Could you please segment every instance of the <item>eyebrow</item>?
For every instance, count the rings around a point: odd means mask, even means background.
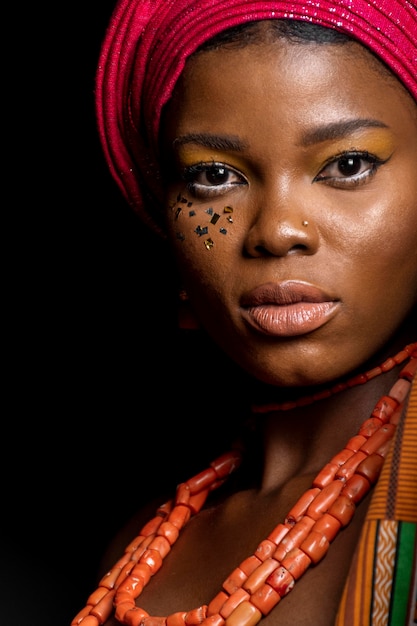
[[[247,147],[247,143],[235,136],[219,135],[208,133],[190,133],[176,138],[173,142],[173,146],[180,146],[191,143],[200,145],[209,148],[217,150],[241,151]]]
[[[344,120],[332,123],[320,125],[303,133],[300,145],[307,146],[326,141],[333,140],[345,137],[360,129],[369,128],[387,128],[386,124],[378,120],[365,118],[361,119]],[[187,144],[197,144],[215,150],[225,150],[239,152],[248,147],[248,144],[237,136],[219,135],[208,133],[190,133],[174,138],[173,147],[181,146]]]
[[[343,138],[353,133],[358,130],[368,128],[388,128],[386,124],[378,120],[364,118],[366,119],[361,119],[343,120],[328,124],[324,124],[303,133],[301,144],[303,146],[308,146],[316,143]]]

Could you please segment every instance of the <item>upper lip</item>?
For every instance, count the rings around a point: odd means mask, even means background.
[[[335,301],[336,299],[317,286],[307,282],[296,280],[288,280],[277,283],[271,282],[266,283],[255,288],[241,297],[241,305],[246,308],[268,304],[273,304],[279,306],[284,306],[302,302],[308,302],[313,303]]]

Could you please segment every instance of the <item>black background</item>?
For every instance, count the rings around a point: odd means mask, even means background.
[[[169,267],[160,240],[143,228],[121,197],[107,171],[98,142],[94,114],[94,78],[99,49],[114,2],[95,0],[91,2],[23,7],[7,20],[11,51],[6,63],[12,80],[3,91],[4,106],[10,107],[9,117],[4,113],[3,141],[3,242],[6,253],[3,287],[3,396],[1,473],[2,479],[0,615],[1,626],[68,626],[95,587],[99,559],[111,538],[132,513],[163,484],[175,485],[185,466],[185,457],[176,448],[176,436],[195,436],[205,419],[187,427],[187,410],[181,411],[182,403],[195,409],[204,402],[198,391],[183,396],[185,353],[176,344],[174,297]]]
[[[172,268],[161,240],[143,227],[121,196],[107,169],[99,146],[94,113],[94,79],[99,50],[114,2],[94,0],[82,4],[17,7],[17,15],[7,20],[11,49],[6,65],[12,80],[4,90],[3,155],[3,240],[5,255],[3,290],[3,387],[1,478],[0,623],[4,626],[68,626],[96,586],[100,557],[116,532],[144,502],[165,489],[171,494],[176,484],[204,468],[213,457],[223,452],[233,430],[229,410],[233,371],[204,340],[178,333]]]

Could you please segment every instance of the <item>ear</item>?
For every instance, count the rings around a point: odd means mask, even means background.
[[[196,317],[189,301],[188,295],[185,289],[180,289],[178,295],[177,313],[178,319],[178,325],[180,329],[186,329],[191,330],[200,328],[200,325]]]

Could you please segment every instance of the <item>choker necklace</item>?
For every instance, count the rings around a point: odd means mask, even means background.
[[[191,610],[177,612],[167,617],[153,617],[134,603],[152,577],[161,567],[166,556],[190,518],[201,510],[210,492],[220,486],[242,461],[242,449],[236,448],[213,461],[208,468],[177,487],[175,497],[160,507],[153,518],[143,527],[140,533],[127,547],[123,556],[102,579],[97,590],[90,595],[85,606],[71,622],[71,626],[103,626],[114,609],[117,622],[129,626],[254,626],[276,606],[290,591],[309,566],[317,564],[326,554],[331,543],[341,529],[349,524],[356,508],[378,479],[413,379],[417,369],[417,342],[408,345],[394,357],[373,370],[351,380],[341,389],[337,386],[325,397],[354,384],[361,384],[409,359],[389,392],[378,401],[371,415],[360,427],[358,433],[349,440],[344,449],[333,457],[313,480],[312,485],[298,500],[285,517],[258,546],[253,554],[240,563],[223,583],[222,589],[209,603]],[[281,405],[270,405],[269,411],[276,410]]]
[[[260,405],[252,405],[252,413],[266,413],[276,411],[283,411],[305,406],[320,400],[328,398],[336,394],[349,388],[363,384],[376,377],[384,373],[389,371],[409,357],[411,353],[417,344],[410,344],[393,357],[389,358],[380,365],[373,368],[364,373],[355,376],[334,385],[329,389],[322,390],[309,396],[304,396],[296,400],[292,400],[279,403],[272,403]]]

